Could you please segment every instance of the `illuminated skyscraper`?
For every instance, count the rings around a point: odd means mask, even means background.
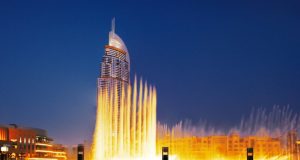
[[[109,44],[105,46],[105,52],[101,64],[101,73],[98,79],[97,115],[94,134],[92,159],[97,160],[128,159],[136,159],[151,160],[155,157],[156,137],[156,88],[140,80],[138,88],[138,82],[136,78],[132,86],[130,83],[130,63],[128,51],[126,46],[122,40],[115,32],[115,25],[113,20],[112,25],[112,29],[109,33]]]
[[[101,69],[100,67],[101,73],[98,79],[98,92],[104,92],[112,95],[116,101],[117,105],[112,106],[120,108],[120,103],[121,91],[122,87],[126,88],[130,82],[129,83],[130,69],[130,65],[129,54],[126,46],[122,39],[115,33],[115,21],[113,18],[112,23],[112,28],[109,34],[109,44],[105,46],[105,52],[101,64]],[[115,121],[119,121],[120,116],[119,109],[112,108],[113,112],[112,114],[117,116],[113,118],[113,125]],[[119,126],[111,126],[114,128],[113,135],[119,132]]]
[[[112,29],[109,33],[109,44],[105,46],[105,53],[102,59],[101,68],[100,67],[101,72],[100,76],[98,79],[98,91],[110,91],[113,87],[117,86],[118,92],[120,92],[120,90],[123,84],[128,86],[129,82],[130,68],[130,63],[129,54],[127,48],[125,44],[122,40],[115,32],[115,24],[113,19],[112,24]]]

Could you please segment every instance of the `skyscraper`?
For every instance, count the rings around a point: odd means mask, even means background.
[[[156,137],[156,91],[155,87],[147,84],[140,80],[138,88],[137,79],[135,79],[133,87],[130,83],[130,63],[128,51],[126,46],[122,40],[115,32],[115,24],[113,19],[112,28],[109,34],[109,43],[105,47],[105,52],[101,64],[101,73],[98,80],[97,112],[93,144],[93,159],[97,160],[126,159],[138,158],[139,159],[147,159],[151,160],[155,157]]]
[[[98,93],[103,92],[110,94],[117,101],[117,105],[113,105],[112,111],[114,112],[111,114],[115,116],[112,121],[113,127],[112,125],[113,131],[113,136],[119,132],[119,126],[114,122],[119,121],[120,117],[119,109],[120,107],[120,103],[121,91],[123,87],[126,88],[129,84],[130,69],[130,65],[129,54],[126,46],[122,39],[115,33],[115,18],[112,21],[112,28],[109,34],[109,44],[105,46],[105,52],[102,58],[101,66],[100,71],[101,71],[100,76],[98,79]],[[113,107],[119,107],[116,109]]]
[[[122,86],[123,85],[128,85],[129,83],[130,67],[130,63],[129,54],[126,46],[122,39],[115,33],[115,23],[113,18],[112,24],[112,28],[110,32],[109,33],[109,44],[105,46],[105,53],[102,59],[101,68],[100,67],[101,72],[100,76],[98,79],[98,91],[111,91],[113,87],[117,87],[119,93]]]

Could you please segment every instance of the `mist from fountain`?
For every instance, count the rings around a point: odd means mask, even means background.
[[[113,91],[98,91],[98,102],[95,128],[93,140],[92,154],[93,160],[101,160],[134,159],[136,160],[141,159],[155,159],[156,153],[156,106],[157,100],[155,87],[149,86],[140,79],[139,87],[137,87],[137,80],[135,77],[134,86],[130,85],[121,89],[121,95],[117,87],[113,87]]]

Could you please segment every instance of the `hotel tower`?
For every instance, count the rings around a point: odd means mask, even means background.
[[[128,85],[129,83],[130,67],[130,63],[129,54],[126,46],[122,40],[115,32],[115,23],[113,18],[112,24],[112,28],[110,32],[109,33],[109,44],[105,46],[105,53],[102,59],[101,68],[100,67],[101,72],[100,76],[98,79],[98,91],[102,91],[100,92],[106,91],[110,92],[111,91],[113,87],[117,87],[119,94],[122,87],[122,85]]]
[[[112,24],[112,28],[109,34],[109,43],[105,47],[105,52],[102,58],[101,67],[101,73],[98,79],[98,87],[97,106],[96,121],[93,142],[93,160],[100,160],[125,159],[136,159],[151,160],[155,157],[156,137],[156,90],[154,86],[149,85],[141,80],[139,82],[139,86],[136,78],[132,86],[130,83],[130,63],[128,51],[126,46],[122,40],[115,32],[115,24],[113,19]]]
[[[113,119],[113,124],[118,125],[114,121],[119,121],[120,117],[119,109],[120,107],[120,99],[123,86],[125,89],[129,85],[130,67],[129,53],[125,44],[122,40],[115,32],[115,18],[112,21],[112,27],[109,33],[109,43],[105,47],[105,52],[102,58],[101,66],[100,71],[100,76],[98,79],[98,93],[103,92],[107,93],[113,97],[117,101],[117,105],[113,105],[112,111],[113,111],[112,115],[117,115]],[[113,126],[113,135],[116,135],[119,131],[119,126]],[[119,107],[115,109],[114,107]]]

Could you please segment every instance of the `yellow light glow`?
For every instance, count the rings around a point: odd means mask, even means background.
[[[169,155],[176,155],[177,159],[184,160],[196,160],[200,159],[207,160],[245,160],[247,155],[253,155],[256,160],[289,160],[294,157],[298,157],[298,153],[288,148],[295,147],[296,141],[285,147],[283,142],[279,138],[275,138],[266,135],[262,136],[241,136],[237,133],[226,135],[216,135],[198,136],[194,136],[190,133],[184,132],[183,135],[182,125],[176,125],[170,129],[165,125],[160,125],[159,123],[157,131],[158,135],[157,140],[157,153],[162,155],[162,147],[169,147]],[[253,148],[253,153],[247,153],[247,148]]]
[[[55,156],[54,157],[68,159],[66,158],[68,157],[64,156],[57,155]]]
[[[0,152],[8,152],[8,150],[9,150],[7,146],[2,146],[0,150],[2,151]]]
[[[52,147],[52,145],[50,144],[39,143],[35,143],[35,145],[46,146]]]
[[[217,145],[216,146],[215,142],[210,142],[210,144],[206,143],[208,147],[202,146],[204,145],[201,146],[195,142],[191,142],[191,138],[186,138],[188,139],[176,141],[172,140],[164,141],[162,145],[162,143],[159,139],[157,145],[158,150],[161,149],[161,146],[165,146],[169,145],[172,153],[169,154],[174,155],[176,155],[176,159],[181,160],[196,160],[200,159],[207,160],[242,160],[246,159],[246,148],[241,149],[237,149],[234,153],[230,153],[226,147]],[[255,154],[255,151],[253,155],[254,156],[256,160],[290,160],[291,156],[286,153],[283,154],[279,152],[279,153],[273,152],[279,148],[274,148],[274,150],[271,149],[267,150],[261,150],[261,152]]]
[[[127,88],[123,87],[120,94],[116,87],[109,92],[103,91],[99,91],[98,96],[98,102],[96,124],[93,143],[93,160],[100,160],[137,159],[135,160],[142,159],[144,160],[149,159],[155,159],[156,153],[156,92],[155,88],[147,85],[140,81],[139,91],[138,93],[137,81],[135,80],[133,88],[129,85]]]
[[[58,151],[44,150],[35,150],[35,152],[48,153],[53,153],[64,154],[66,153],[62,151]]]
[[[58,159],[52,158],[27,158],[25,159],[32,160],[56,160]]]

